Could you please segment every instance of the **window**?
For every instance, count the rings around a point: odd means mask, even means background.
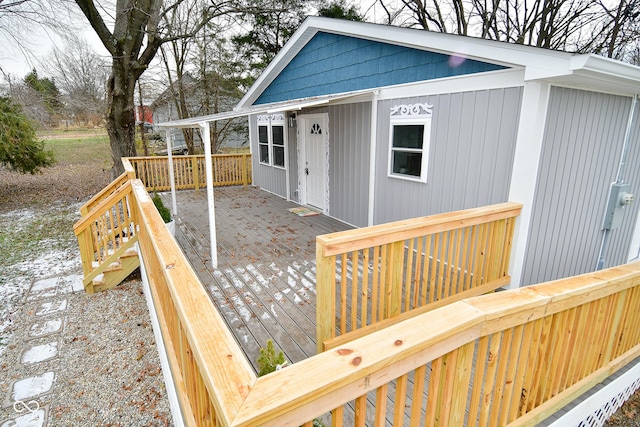
[[[404,105],[392,108],[392,115],[390,123],[390,129],[389,176],[399,178],[426,182],[428,161],[431,120],[431,106],[424,104],[416,104],[414,105]]]
[[[271,115],[264,115],[258,116],[258,137],[259,159],[260,163],[278,167],[285,167],[285,137],[284,114],[273,114]]]
[[[273,162],[274,166],[284,167],[285,165],[284,135],[284,126],[280,125],[275,125],[277,126],[272,126],[272,135],[273,157]]]
[[[260,125],[258,127],[259,155],[259,158],[261,163],[269,164],[269,153],[268,130],[268,126]]]

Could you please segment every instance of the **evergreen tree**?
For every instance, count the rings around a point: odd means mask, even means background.
[[[62,106],[60,99],[60,92],[53,80],[48,78],[39,78],[35,67],[24,79],[25,84],[37,93],[38,93],[46,106],[49,113],[54,114],[58,112]]]
[[[35,129],[29,119],[24,115],[20,106],[14,103],[8,98],[4,97],[0,97],[0,164],[14,170],[24,173],[29,173],[34,174],[44,167],[48,167],[54,163],[53,152],[45,150],[43,141],[37,139]]]

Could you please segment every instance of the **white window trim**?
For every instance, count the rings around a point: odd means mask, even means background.
[[[260,165],[269,166],[278,169],[286,170],[287,158],[287,127],[284,113],[277,113],[273,114],[258,115],[257,119],[257,131],[258,153],[258,162]],[[274,152],[273,135],[272,130],[273,126],[282,126],[283,128],[284,166],[274,165]],[[268,156],[268,162],[263,162],[260,158],[261,154],[260,149],[261,144],[259,128],[261,126],[267,126]]]
[[[410,181],[414,182],[427,183],[428,166],[430,151],[430,145],[432,114],[432,106],[427,103],[420,103],[418,104],[404,104],[391,107],[391,113],[389,131],[389,143],[387,175],[390,178]],[[422,149],[397,148],[393,148],[394,125],[419,125],[424,126],[423,140]],[[419,177],[393,173],[393,151],[416,152],[422,152],[421,167],[421,173]]]

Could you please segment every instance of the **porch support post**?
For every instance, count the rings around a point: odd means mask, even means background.
[[[172,203],[172,214],[174,218],[177,216],[177,206],[175,185],[174,168],[172,156],[172,147],[171,132],[171,128],[167,128],[166,133],[166,138],[168,161],[168,166],[170,182],[171,193]]]
[[[207,195],[209,219],[211,255],[211,262],[214,269],[218,267],[217,254],[217,243],[215,221],[215,212],[214,199],[213,182],[212,159],[209,124],[208,122],[202,122],[200,125],[202,131],[202,135],[205,153],[205,165],[206,177]]]
[[[525,82],[513,166],[510,186],[509,201],[521,203],[523,205],[520,216],[516,220],[512,246],[510,269],[511,281],[509,288],[517,288],[523,285],[522,278],[527,246],[529,241],[534,198],[541,155],[551,87],[549,83],[533,82]]]

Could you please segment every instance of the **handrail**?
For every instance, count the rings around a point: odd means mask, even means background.
[[[130,177],[126,171],[118,177],[111,183],[91,198],[80,208],[80,212],[81,216],[85,216],[118,188],[125,184]]]
[[[102,274],[127,251],[133,248],[137,240],[137,230],[138,220],[131,208],[131,202],[132,192],[131,181],[122,182],[122,177],[126,176],[126,172],[108,186],[109,191],[103,193],[90,204],[88,204],[84,216],[73,225],[74,233],[78,239],[84,277],[83,281],[86,291],[92,294],[95,289],[91,284],[98,275]]]
[[[368,411],[376,413],[375,423],[385,421],[377,417],[379,407],[366,402],[367,392],[382,395],[386,406],[387,385],[391,379],[408,396],[396,395],[393,424],[400,425],[409,417],[411,425],[532,425],[544,419],[613,372],[640,355],[640,332],[636,326],[640,316],[640,262],[535,286],[472,298],[437,309],[353,341],[338,349],[319,354],[273,374],[258,379],[235,421],[234,426],[259,425],[277,421],[278,425],[291,425],[320,416],[323,412],[355,400],[356,420]],[[409,378],[422,387],[427,398],[426,406],[422,406],[423,391],[410,393],[406,383]],[[431,370],[427,384],[423,377],[427,364]]]
[[[192,416],[185,420],[188,425],[232,425],[235,416],[256,380],[256,375],[199,281],[197,276],[163,223],[141,180],[134,180],[133,185],[137,210],[141,219],[139,242],[153,296],[172,368],[171,371],[176,383],[183,386],[178,394],[183,407],[187,406]]]
[[[246,185],[251,184],[251,154],[222,154],[212,155],[213,186]],[[134,157],[126,158],[126,161],[137,178],[141,179],[148,191],[165,191],[171,188],[168,165],[168,156],[147,156],[145,157]],[[172,156],[174,169],[175,189],[192,189],[197,190],[206,187],[205,155],[189,155],[187,156]]]
[[[406,220],[364,228],[317,236],[317,285],[316,338],[318,353],[407,318],[465,298],[483,294],[509,284],[508,270],[515,219],[519,214],[522,206],[516,203],[503,203],[495,205]]]

